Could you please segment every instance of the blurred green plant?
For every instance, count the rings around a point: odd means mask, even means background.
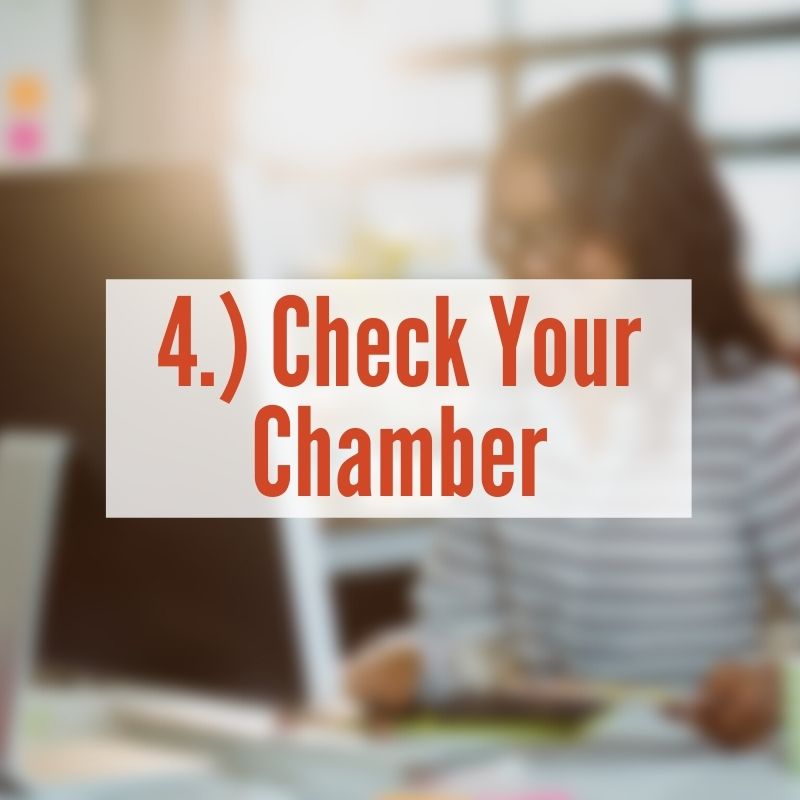
[[[418,254],[418,246],[410,240],[392,236],[365,226],[357,226],[352,232],[340,258],[334,262],[332,277],[349,278],[399,278],[407,275],[415,258]]]

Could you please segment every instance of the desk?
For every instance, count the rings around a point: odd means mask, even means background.
[[[427,785],[444,793],[494,792],[496,796],[536,790],[554,790],[578,800],[800,800],[800,778],[793,777],[782,765],[775,747],[766,747],[747,754],[728,755],[703,744],[693,733],[644,706],[626,705],[613,713],[585,740],[562,745],[487,747],[464,765],[444,767]],[[377,800],[384,790],[401,789],[384,783],[357,781],[355,790],[347,772],[368,772],[368,756],[334,763],[299,745],[291,757],[312,780],[305,783],[316,788],[302,791],[275,768],[276,759],[268,756],[284,746],[279,730],[266,711],[183,699],[175,704],[178,710],[161,721],[152,713],[155,706],[165,709],[167,697],[145,693],[127,690],[110,694],[109,702],[119,730],[153,747],[163,742],[170,747],[178,746],[207,760],[213,770],[156,793],[145,783],[117,787],[110,795],[82,789],[42,796],[41,800],[198,800]],[[396,743],[389,741],[380,746],[390,755]]]
[[[776,747],[772,746],[743,754],[722,753],[698,740],[690,731],[663,719],[649,708],[629,706],[616,711],[587,741],[562,747],[542,748],[522,754],[512,754],[442,780],[439,786],[454,789],[471,787],[513,792],[522,789],[555,789],[576,800],[795,800],[800,799],[800,778],[793,777],[781,764]]]

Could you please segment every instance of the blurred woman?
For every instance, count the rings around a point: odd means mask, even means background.
[[[495,686],[505,674],[573,676],[693,687],[695,694],[675,711],[724,744],[737,745],[755,741],[773,726],[776,710],[776,687],[771,667],[752,658],[761,651],[766,587],[779,591],[789,604],[800,610],[800,380],[781,360],[749,307],[740,274],[740,236],[729,203],[716,178],[708,155],[679,112],[670,103],[628,79],[611,77],[589,80],[535,107],[512,126],[498,148],[490,171],[486,221],[486,248],[506,276],[521,278],[689,278],[693,281],[694,375],[693,408],[693,518],[688,520],[499,520],[457,524],[439,537],[423,571],[417,595],[419,620],[413,639],[394,640],[365,650],[348,673],[352,692],[369,703],[395,708],[419,696],[440,696],[472,684]]]

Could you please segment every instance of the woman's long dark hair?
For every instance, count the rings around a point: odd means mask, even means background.
[[[689,278],[693,280],[693,324],[695,333],[716,356],[735,345],[760,360],[774,355],[773,345],[749,307],[740,272],[740,235],[737,221],[714,172],[709,155],[680,112],[673,105],[631,79],[613,76],[588,80],[532,108],[512,125],[497,151],[493,173],[510,158],[529,157],[541,163],[554,180],[565,221],[572,229],[605,234],[624,252],[637,278]],[[493,213],[492,192],[494,181],[490,179],[489,214]]]

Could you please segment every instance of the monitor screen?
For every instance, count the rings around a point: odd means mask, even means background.
[[[63,494],[43,618],[39,658],[45,666],[60,671],[171,685],[222,694],[290,702],[299,699],[302,680],[278,523],[264,520],[105,519],[105,278],[234,278],[235,262],[221,182],[212,169],[179,167],[151,169],[102,169],[8,176],[0,179],[0,240],[3,244],[4,291],[0,295],[0,332],[4,389],[0,396],[0,427],[41,426],[66,430],[72,439],[72,456]]]

